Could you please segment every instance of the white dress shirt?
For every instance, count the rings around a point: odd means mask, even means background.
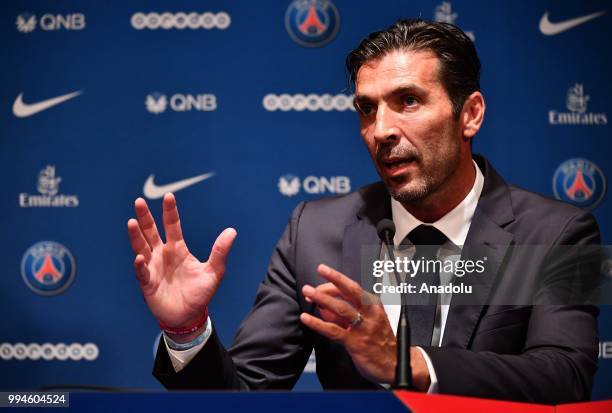
[[[446,236],[449,241],[442,245],[438,257],[447,259],[461,250],[467,237],[473,216],[484,185],[484,176],[474,161],[476,177],[472,188],[463,200],[452,210],[437,221],[428,225],[432,225]],[[396,200],[391,199],[392,217],[396,230],[393,241],[396,247],[401,243],[411,231],[423,223],[411,214]],[[440,298],[442,303],[440,311],[441,325],[440,342],[433,345],[440,346],[443,338],[452,294],[441,294]],[[394,333],[396,333],[400,312],[400,307],[397,303],[397,296],[394,304],[385,304],[385,298],[381,297],[382,301]],[[431,382],[427,393],[436,393],[438,389],[437,377],[430,358],[422,348],[418,347],[423,355],[429,371]],[[444,285],[451,281],[453,274],[440,272],[440,282]],[[414,246],[412,250],[408,249],[405,254],[414,254]]]
[[[427,225],[432,225],[444,234],[449,240],[440,250],[452,251],[454,247],[463,247],[484,183],[484,176],[474,161],[476,177],[472,188],[463,201],[452,210],[437,221]],[[423,223],[411,214],[396,200],[391,199],[392,218],[396,228],[394,243],[397,247],[411,231]],[[187,350],[173,350],[168,344],[168,338],[163,334],[165,344],[175,372],[179,372],[189,363],[206,343],[212,333],[212,324],[209,317],[206,323],[203,342]],[[385,304],[383,299],[384,308],[395,335],[399,319],[400,305],[396,304]],[[437,393],[438,383],[432,361],[422,348],[416,347],[421,350],[426,362],[431,380],[428,393]],[[437,345],[441,344],[448,314],[449,304],[442,304],[441,309],[441,330],[440,341]],[[450,278],[440,274],[441,284],[449,283]],[[442,302],[450,303],[450,296],[441,297]]]

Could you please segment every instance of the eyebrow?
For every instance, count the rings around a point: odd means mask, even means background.
[[[409,93],[415,93],[424,95],[428,92],[421,87],[411,83],[408,84],[400,85],[395,88],[384,95],[382,99],[387,99],[395,97]],[[360,103],[371,102],[373,99],[366,95],[359,94],[361,95],[355,95],[354,99],[354,103]]]

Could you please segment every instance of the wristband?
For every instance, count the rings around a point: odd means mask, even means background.
[[[209,308],[205,307],[202,317],[197,323],[191,326],[187,327],[172,328],[166,325],[161,322],[159,324],[162,330],[169,334],[178,335],[185,335],[190,334],[200,329],[206,322],[208,318],[208,309]]]
[[[189,350],[201,344],[206,342],[212,333],[212,323],[207,320],[206,327],[203,332],[196,337],[193,341],[186,343],[178,343],[172,340],[167,334],[163,333],[163,338],[170,349],[177,351],[182,351]]]

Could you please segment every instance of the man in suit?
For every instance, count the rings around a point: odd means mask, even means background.
[[[267,275],[258,290],[254,306],[241,325],[229,350],[224,350],[206,309],[224,275],[226,259],[237,232],[228,228],[218,236],[207,261],[200,262],[186,249],[174,196],[168,193],[163,199],[163,222],[167,239],[164,245],[144,200],[135,201],[137,219],[128,221],[128,231],[136,257],[133,265],[148,305],[164,330],[153,373],[169,389],[289,389],[295,384],[313,347],[316,351],[318,376],[325,389],[380,389],[395,382],[397,305],[387,305],[371,295],[371,286],[362,283],[363,246],[380,246],[375,225],[384,218],[392,218],[397,229],[393,244],[412,247],[414,255],[421,244],[437,244],[441,250],[471,246],[482,247],[489,258],[485,274],[481,277],[476,301],[464,301],[458,296],[435,297],[434,305],[411,306],[409,313],[413,331],[410,349],[413,385],[423,391],[549,403],[589,399],[597,356],[596,307],[581,305],[490,305],[520,284],[539,297],[542,277],[553,276],[560,264],[547,261],[544,256],[523,261],[512,249],[515,245],[598,245],[599,231],[591,214],[506,184],[485,158],[471,155],[471,141],[483,122],[485,107],[479,84],[480,65],[474,46],[464,33],[452,25],[404,19],[385,31],[372,33],[347,57],[347,67],[355,86],[355,103],[363,138],[382,181],[345,196],[298,205],[273,253]],[[365,257],[366,268],[375,257]]]

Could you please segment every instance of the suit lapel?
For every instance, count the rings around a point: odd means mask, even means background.
[[[505,225],[514,220],[509,190],[506,184],[503,180],[483,157],[474,156],[485,177],[485,184],[470,226],[462,254],[463,259],[479,259],[486,256],[485,271],[480,275],[469,275],[460,280],[467,285],[473,285],[473,293],[469,296],[453,295],[450,306],[442,344],[464,348],[468,347],[479,319],[499,275],[499,270],[512,243],[513,235],[504,229]]]
[[[371,186],[361,193],[363,202],[356,215],[356,219],[345,228],[342,249],[342,272],[360,284],[365,291],[372,292],[373,281],[372,272],[373,261],[379,258],[381,243],[378,237],[376,226],[381,219],[391,217],[390,198],[383,184],[379,183]]]
[[[485,271],[479,275],[467,275],[460,281],[473,287],[473,294],[460,296],[454,294],[452,298],[442,344],[459,346],[463,348],[467,348],[484,306],[499,275],[499,270],[511,244],[513,236],[501,228],[486,215],[477,209],[462,253],[462,259],[469,259],[476,260],[486,256]]]
[[[343,273],[359,283],[364,290],[372,293],[373,281],[371,268],[374,260],[378,259],[381,243],[378,237],[376,229],[372,224],[364,220],[359,220],[345,228],[342,256]]]

